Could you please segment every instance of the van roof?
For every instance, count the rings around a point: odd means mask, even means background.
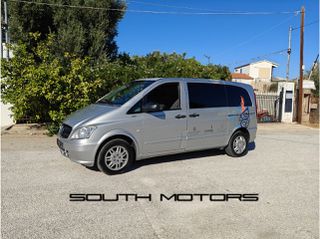
[[[245,89],[253,92],[253,89],[251,85],[246,84],[238,82],[227,81],[223,80],[210,79],[200,78],[146,78],[142,79],[135,80],[137,81],[168,81],[185,81],[189,82],[193,81],[195,82],[204,83],[213,82],[226,85],[232,85],[240,87],[245,88]]]
[[[159,81],[163,80],[170,81],[178,81],[176,80],[183,81],[206,81],[223,82],[227,82],[223,80],[212,79],[198,78],[142,78],[144,79],[139,79],[136,81]]]

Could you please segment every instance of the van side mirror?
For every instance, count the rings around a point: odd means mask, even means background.
[[[152,102],[147,102],[149,103],[145,103],[142,107],[142,112],[149,113],[153,112],[157,112],[161,111],[161,108],[159,104]]]

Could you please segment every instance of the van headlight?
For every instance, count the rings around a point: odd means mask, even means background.
[[[74,130],[76,131],[72,134],[71,139],[83,139],[88,138],[92,135],[93,131],[98,127],[95,126],[85,126],[80,128],[76,130]]]

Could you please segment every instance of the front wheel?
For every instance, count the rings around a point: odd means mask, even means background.
[[[225,150],[228,155],[234,157],[239,157],[247,154],[248,150],[248,135],[241,131],[236,131],[231,137],[229,141],[228,145]]]
[[[106,143],[101,149],[98,155],[97,160],[97,165],[99,170],[109,175],[114,174],[120,173],[128,170],[132,164],[133,163],[134,155],[134,151],[131,146],[127,141],[120,139],[115,139]]]

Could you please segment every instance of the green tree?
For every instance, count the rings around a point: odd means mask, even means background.
[[[227,80],[231,78],[230,72],[228,68],[224,66],[216,65],[203,65],[194,58],[187,58],[186,53],[182,54],[173,53],[171,54],[157,52],[153,52],[144,56],[135,56],[131,57],[129,62],[128,57],[124,58],[126,63],[133,66],[134,72],[134,76],[139,78],[156,77],[180,77],[199,78],[203,78],[220,79]]]
[[[50,47],[54,44],[55,40],[54,36],[49,35],[47,40],[39,41],[40,35],[41,34],[32,34],[33,41],[37,42],[36,46],[28,50],[27,43],[22,43],[12,46],[15,53],[13,58],[9,60],[4,60],[1,65],[2,81],[1,87],[2,99],[4,103],[10,103],[13,105],[12,109],[15,119],[18,120],[27,116],[31,122],[54,122],[59,123],[70,113],[93,102],[96,98],[95,94],[98,88],[102,86],[102,79],[97,76],[88,62],[90,58],[81,58],[69,53],[65,53],[64,60],[64,64],[60,59],[53,56],[50,51]]]
[[[201,64],[193,58],[186,58],[186,54],[169,54],[157,52],[152,53],[145,56],[135,56],[131,57],[127,54],[123,54],[115,60],[103,60],[92,64],[92,59],[88,57],[79,57],[77,54],[65,52],[63,58],[57,58],[52,52],[52,48],[56,42],[56,36],[50,34],[46,40],[41,40],[41,34],[37,33],[32,33],[28,41],[34,43],[32,47],[26,43],[20,42],[12,46],[14,51],[14,58],[7,60],[3,60],[1,67],[2,81],[1,87],[2,99],[5,103],[11,103],[13,106],[14,119],[18,120],[28,116],[31,122],[52,122],[56,124],[60,123],[67,115],[95,101],[112,89],[136,79],[142,78],[159,77],[184,77],[201,78],[226,79],[230,78],[230,73],[227,67],[212,65],[205,66]]]
[[[56,42],[52,47],[55,54],[61,58],[64,58],[64,52],[74,53],[81,57],[89,56],[93,61],[98,59],[113,58],[117,56],[117,46],[115,40],[117,33],[117,25],[124,15],[125,6],[123,1],[113,0],[71,0],[67,1],[61,0],[50,0],[46,3],[51,3],[65,5],[69,5],[86,6],[100,9],[86,9],[66,7],[60,7],[48,5],[28,4],[20,2],[10,2],[9,12],[11,32],[11,37],[14,42],[22,41],[30,44],[28,34],[31,33],[39,32],[42,40],[47,38],[48,34],[52,33],[56,34]],[[104,9],[119,9],[119,11],[109,11]]]
[[[230,72],[227,67],[218,65],[203,65],[193,58],[187,58],[185,54],[180,54],[174,53],[170,54],[157,52],[153,52],[144,56],[130,56],[127,54],[122,54],[114,61],[107,61],[97,64],[95,70],[100,78],[104,79],[104,82],[97,95],[102,95],[106,93],[111,89],[131,81],[144,78],[176,77],[197,78],[206,78],[227,80],[231,78]]]
[[[314,82],[316,89],[312,91],[315,96],[319,97],[319,60],[314,67],[313,71],[312,72],[312,76],[311,74],[310,80],[314,81]],[[311,70],[307,70],[304,74],[303,78],[305,79],[303,80],[308,80],[311,72]]]
[[[311,76],[311,80],[313,80],[315,84],[316,90],[313,91],[314,94],[318,97],[319,97],[319,63],[318,61],[313,71],[313,74]]]

